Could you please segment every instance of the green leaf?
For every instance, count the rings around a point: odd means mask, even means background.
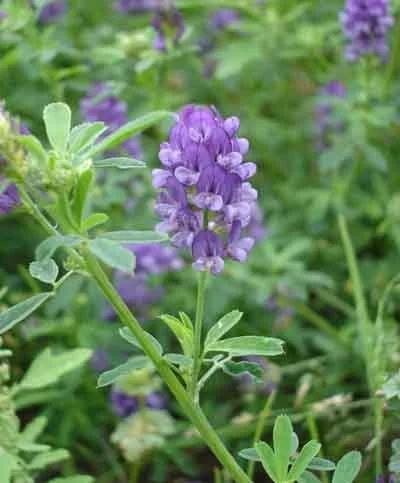
[[[29,135],[18,136],[18,140],[23,147],[27,150],[37,164],[42,167],[46,165],[48,156],[46,151],[43,147],[39,140],[35,136]]]
[[[276,462],[274,453],[272,449],[267,443],[263,442],[259,442],[255,444],[255,448],[261,460],[264,469],[268,475],[274,482],[278,482],[277,470],[276,466]]]
[[[189,367],[193,364],[193,359],[190,357],[177,353],[168,353],[163,356],[168,362],[169,362],[176,365],[184,367]]]
[[[165,314],[159,317],[170,329],[174,334],[178,340],[180,344],[185,355],[190,357],[193,353],[193,330],[188,328],[183,324],[181,320],[171,315]]]
[[[132,332],[128,327],[124,327],[118,330],[121,337],[129,343],[142,350],[142,348],[140,344],[137,339]],[[146,336],[150,341],[159,354],[160,355],[164,354],[163,353],[163,349],[161,345],[156,338],[149,333],[144,331],[146,335]]]
[[[367,160],[370,162],[371,166],[383,172],[387,172],[388,167],[387,165],[387,161],[385,157],[382,152],[373,146],[368,144],[364,144],[360,146],[365,155]]]
[[[94,174],[91,169],[87,169],[82,173],[80,175],[76,187],[72,204],[72,211],[80,227],[82,224],[82,220],[84,215],[87,202]]]
[[[321,483],[321,480],[314,475],[308,471],[307,471],[300,477],[299,482],[300,483]]]
[[[317,441],[311,440],[302,448],[299,455],[296,459],[289,473],[288,478],[289,481],[295,481],[305,472],[307,468],[310,469],[309,466],[315,456],[320,451],[321,445]]]
[[[93,145],[98,137],[102,134],[108,129],[103,122],[95,122],[93,123],[84,123],[77,126],[73,128],[70,134],[69,143],[69,149],[71,153],[75,155],[87,148]]]
[[[94,146],[86,153],[87,157],[91,158],[98,154],[112,149],[139,133],[168,117],[173,117],[175,114],[165,111],[154,111],[156,112],[149,113],[137,119],[126,124],[116,131]]]
[[[216,342],[223,337],[223,335],[233,328],[237,323],[241,320],[243,313],[237,310],[235,310],[221,317],[211,328],[208,333],[206,337],[205,343],[206,351],[208,346]]]
[[[82,226],[81,224],[83,230],[88,231],[94,228],[95,227],[105,223],[109,220],[109,216],[107,214],[103,213],[96,213],[92,214],[82,222]]]
[[[92,351],[88,349],[76,349],[67,351],[57,354],[53,354],[51,348],[46,348],[39,354],[28,369],[18,387],[18,389],[25,390],[32,390],[46,387],[57,382],[63,376],[69,372],[78,368],[90,359]]]
[[[315,457],[314,457],[309,464],[307,468],[308,470],[323,471],[334,471],[336,467],[335,463],[329,460],[321,458]]]
[[[43,416],[37,417],[27,425],[19,436],[19,440],[26,443],[33,442],[41,435],[45,428],[47,424],[47,418]]]
[[[3,483],[11,483],[11,477],[13,469],[17,466],[17,462],[15,457],[6,452],[0,447],[0,481]]]
[[[109,240],[116,241],[120,243],[142,244],[143,243],[149,244],[150,243],[159,243],[168,240],[168,234],[160,233],[152,231],[115,231],[113,232],[108,232],[100,235],[99,238],[105,238]]]
[[[52,292],[45,292],[34,296],[16,305],[5,311],[0,314],[0,335],[6,332],[12,328],[17,324],[25,319],[30,315],[52,296],[55,294]]]
[[[45,453],[39,454],[32,459],[28,466],[29,470],[41,470],[51,465],[58,464],[58,463],[67,459],[70,457],[68,452],[64,449],[58,449]]]
[[[62,478],[58,478],[50,480],[49,483],[92,483],[95,481],[93,477],[84,475],[79,475],[70,477]]]
[[[257,355],[274,356],[284,353],[282,348],[283,342],[279,339],[255,336],[241,336],[243,337],[238,337],[227,339],[210,344],[206,347],[207,351],[218,351],[227,352],[235,356]]]
[[[285,481],[291,454],[292,454],[292,440],[293,428],[289,417],[285,415],[281,415],[276,418],[273,430],[273,440],[277,474],[279,481]]]
[[[397,372],[397,373],[387,380],[383,386],[383,392],[386,399],[390,399],[396,397],[400,398],[400,371]]]
[[[89,249],[93,254],[106,264],[114,268],[123,272],[132,274],[135,267],[135,257],[133,253],[119,244],[109,240],[99,238],[89,241]]]
[[[28,443],[21,441],[23,442],[18,442],[17,446],[19,450],[20,450],[27,453],[39,453],[51,450],[51,447],[47,445],[41,444],[32,443]]]
[[[224,364],[222,368],[225,373],[234,377],[246,374],[250,375],[255,381],[260,382],[262,381],[263,371],[262,367],[256,363],[244,361],[237,362],[229,361]]]
[[[61,103],[53,103],[46,106],[43,113],[43,118],[45,123],[46,131],[49,141],[54,150],[63,155],[66,151],[68,143],[71,126],[71,111],[68,105]]]
[[[58,266],[52,258],[30,263],[29,267],[29,271],[32,277],[41,281],[48,284],[53,284],[57,278],[59,271]]]
[[[108,158],[94,161],[93,164],[95,168],[106,168],[108,167],[121,169],[144,168],[146,167],[146,164],[142,161],[136,159],[125,157],[116,157],[112,158]]]
[[[63,247],[70,248],[76,246],[81,242],[81,238],[79,236],[71,235],[64,236],[54,235],[44,240],[37,248],[35,252],[35,257],[37,261],[42,261],[47,260],[51,258],[58,248]]]
[[[259,462],[262,460],[261,459],[258,453],[255,448],[247,448],[245,449],[244,449],[239,452],[239,456],[247,460],[252,461]]]
[[[114,383],[118,379],[123,376],[129,375],[132,371],[143,369],[147,367],[151,367],[151,361],[145,356],[136,356],[131,358],[126,362],[116,367],[101,374],[98,379],[97,386],[98,388],[107,386]]]
[[[337,464],[335,474],[334,472],[332,483],[352,483],[359,472],[361,467],[361,453],[357,451],[353,451],[348,453],[341,458]]]

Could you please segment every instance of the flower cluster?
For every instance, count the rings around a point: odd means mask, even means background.
[[[155,10],[160,7],[161,0],[117,0],[114,5],[115,5],[115,9],[121,13],[127,14],[134,13],[141,13],[150,11]]]
[[[358,59],[362,56],[371,54],[379,56],[382,60],[386,60],[389,52],[387,41],[387,34],[390,27],[394,24],[394,20],[389,8],[389,0],[347,0],[344,10],[340,13],[340,18],[345,36],[349,42],[346,51],[347,60],[354,61]]]
[[[168,51],[168,40],[171,34],[172,38],[172,43],[175,47],[179,43],[185,31],[185,23],[182,15],[173,5],[172,7],[162,8],[158,9],[152,21],[152,26],[156,33],[156,36],[154,42],[154,49],[163,52]]]
[[[115,283],[117,290],[128,306],[132,308],[143,317],[146,315],[148,308],[159,300],[164,293],[162,287],[151,287],[149,283],[149,276],[155,274],[160,274],[168,272],[180,270],[183,266],[183,260],[179,258],[175,249],[170,247],[159,244],[145,244],[141,245],[132,245],[128,247],[136,255],[136,272],[133,277],[118,271],[115,276]],[[113,318],[115,314],[113,310],[109,308],[106,313],[106,318]]]
[[[223,30],[238,22],[240,18],[239,14],[235,9],[224,8],[216,11],[211,18],[210,23],[211,28],[214,32]]]
[[[104,134],[106,135],[115,131],[123,125],[128,122],[127,104],[114,95],[113,95],[109,86],[104,83],[97,83],[89,90],[85,98],[81,102],[80,107],[82,115],[86,121],[90,122],[103,121],[108,127],[108,131]],[[140,144],[136,136],[124,142],[123,146],[128,154],[135,158],[140,158],[142,154]]]
[[[67,8],[67,4],[66,0],[55,0],[46,4],[40,11],[39,18],[39,22],[43,24],[47,24],[56,21],[62,17],[66,12]]]
[[[325,100],[317,105],[315,112],[316,128],[317,148],[321,151],[328,149],[331,143],[330,140],[331,135],[343,131],[344,126],[342,121],[333,119],[333,108],[332,104]],[[323,96],[341,99],[345,98],[347,93],[345,85],[339,81],[333,80],[321,88],[320,93]]]
[[[257,192],[248,181],[256,172],[256,164],[242,161],[249,149],[249,140],[237,136],[240,124],[238,117],[222,118],[216,109],[203,106],[188,105],[182,109],[171,131],[169,142],[161,144],[159,157],[164,169],[153,169],[153,186],[161,190],[156,205],[156,210],[162,220],[157,229],[171,234],[173,244],[178,247],[186,247],[192,250],[194,268],[201,271],[207,270],[214,274],[221,272],[224,266],[224,259],[228,257],[241,262],[245,261],[254,243],[254,239],[250,237],[242,237],[242,230],[249,225],[253,208],[257,199]]]
[[[14,133],[21,134],[29,134],[29,130],[22,124],[11,118],[0,102],[0,189],[0,215],[9,214],[14,208],[20,204],[20,198],[17,187],[13,184],[8,182],[5,176],[3,176],[10,167],[9,160],[15,156],[14,160],[16,164],[24,163],[24,156],[19,146],[14,142],[13,137]]]

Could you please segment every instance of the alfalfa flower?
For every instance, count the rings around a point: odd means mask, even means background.
[[[254,243],[254,239],[243,235],[243,230],[249,225],[253,208],[257,198],[257,192],[248,181],[256,173],[256,165],[251,162],[243,162],[249,148],[249,140],[237,136],[240,124],[238,117],[223,118],[216,109],[204,106],[188,105],[182,109],[171,131],[169,142],[161,144],[159,155],[163,168],[153,170],[153,186],[161,190],[155,209],[163,221],[158,225],[159,230],[170,233],[174,246],[191,248],[193,259],[193,268],[202,271],[206,270],[216,274],[223,270],[225,258],[230,258],[241,262],[245,261]]]
[[[150,11],[157,9],[160,5],[162,0],[117,0],[114,5],[114,8],[121,13],[126,14],[131,14],[142,13]]]
[[[58,20],[64,16],[67,10],[67,4],[66,0],[56,0],[46,3],[41,9],[39,15],[39,23],[46,24],[54,22]]]
[[[357,61],[361,56],[368,55],[375,55],[384,60],[388,58],[389,48],[387,42],[387,35],[389,30],[395,22],[390,12],[390,7],[389,0],[347,0],[344,10],[340,14],[340,18],[345,36],[348,42],[346,50],[346,58],[351,61]]]
[[[153,19],[151,24],[156,33],[156,36],[153,44],[155,49],[163,52],[168,50],[170,44],[177,46],[185,31],[185,23],[182,14],[173,5],[164,7],[158,9]]]

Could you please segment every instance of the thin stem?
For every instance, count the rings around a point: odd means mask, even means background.
[[[199,402],[199,396],[201,391],[205,384],[208,380],[218,369],[222,368],[224,364],[230,361],[232,357],[230,356],[225,357],[227,358],[223,358],[219,360],[214,361],[213,365],[211,367],[201,378],[198,382],[196,390],[195,401]]]
[[[311,438],[315,440],[316,441],[320,442],[319,432],[314,414],[311,412],[307,414],[306,420],[308,428]],[[328,478],[325,472],[321,472],[320,475],[322,479],[323,483],[329,483]],[[324,454],[322,448],[321,449],[319,454],[321,458],[324,458]]]
[[[263,409],[260,414],[257,422],[253,442],[253,446],[260,441],[265,428],[267,418],[271,415],[271,408],[275,399],[276,395],[276,390],[273,390],[267,399]],[[247,469],[247,473],[250,479],[253,479],[254,472],[255,466],[255,462],[250,460]]]
[[[136,462],[132,464],[130,470],[130,483],[138,483],[142,467],[142,466],[141,462]]]
[[[362,351],[367,373],[367,378],[371,396],[373,396],[373,384],[370,366],[370,340],[369,340],[371,328],[370,318],[369,318],[365,296],[354,248],[350,237],[346,219],[342,214],[338,214],[338,223],[350,275],[352,282],[356,307],[358,330],[362,345]]]
[[[195,315],[194,337],[193,360],[193,368],[192,375],[189,386],[189,392],[193,399],[196,399],[196,395],[197,383],[200,373],[202,362],[202,333],[204,313],[206,283],[207,279],[207,272],[205,271],[199,274],[197,293],[196,316]]]
[[[376,440],[375,449],[375,475],[378,481],[379,476],[383,474],[382,451],[383,428],[384,414],[384,400],[376,397],[374,406],[375,426],[375,442]]]
[[[83,258],[86,268],[118,315],[122,323],[130,329],[138,341],[144,353],[151,359],[164,381],[171,391],[180,405],[183,411],[195,426],[201,436],[220,462],[229,472],[234,480],[238,483],[252,483],[227,449],[201,410],[193,401],[152,343],[139,323],[113,286],[94,256],[88,250],[83,249]],[[59,235],[57,231],[42,214],[39,209],[21,186],[21,198],[25,206],[42,226],[49,235]],[[75,252],[75,256],[81,257]]]
[[[385,77],[383,84],[383,94],[385,97],[388,93],[390,84],[394,76],[398,62],[400,54],[400,21],[397,21],[397,23],[394,38],[394,44],[391,50],[391,57],[389,62],[387,66]]]

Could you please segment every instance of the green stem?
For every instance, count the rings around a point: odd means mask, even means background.
[[[390,84],[394,76],[400,55],[400,22],[398,19],[397,23],[394,37],[394,41],[393,46],[391,50],[391,57],[389,62],[387,66],[385,77],[383,84],[383,94],[385,97],[388,93]]]
[[[111,283],[94,256],[85,248],[83,255],[83,259],[86,265],[86,269],[90,273],[97,284],[118,315],[122,323],[132,331],[146,355],[150,358],[160,374],[162,378],[173,394],[184,412],[194,425],[208,446],[220,462],[230,473],[233,479],[238,483],[251,483],[246,474],[232,456],[208,421],[201,409],[194,403],[177,378],[153,345],[137,320],[133,315]],[[48,222],[34,202],[21,186],[21,199],[28,210],[42,226],[49,235],[58,235],[57,230]]]
[[[307,414],[306,420],[307,424],[310,435],[312,439],[316,441],[321,442],[317,425],[316,420],[313,413],[311,412]],[[322,479],[323,483],[329,483],[328,478],[325,472],[321,472],[320,475]],[[322,458],[324,458],[324,454],[322,448],[321,449],[319,455]]]
[[[374,406],[375,426],[375,438],[376,442],[375,447],[375,475],[377,479],[383,474],[382,453],[383,424],[384,418],[384,400],[376,397]]]
[[[207,276],[207,272],[205,271],[199,274],[197,293],[197,299],[195,320],[194,333],[193,363],[193,368],[192,375],[189,386],[189,392],[193,399],[196,400],[197,387],[197,383],[200,373],[202,362],[202,333],[204,313],[205,295]]]
[[[266,424],[266,421],[269,416],[271,412],[271,408],[276,396],[276,390],[273,390],[267,399],[264,407],[259,416],[256,427],[253,442],[253,446],[260,441]],[[247,469],[247,473],[250,479],[252,479],[254,474],[255,465],[255,461],[250,461]]]
[[[131,482],[129,483],[138,483],[142,467],[142,465],[140,462],[136,462],[131,465],[130,477],[129,481]]]
[[[369,316],[361,278],[359,271],[356,257],[352,242],[350,237],[346,219],[342,214],[338,214],[338,223],[343,245],[353,287],[357,318],[359,336],[361,340],[363,357],[366,368],[368,384],[372,398],[374,395],[373,380],[372,378],[370,362],[371,362],[370,345],[370,341],[371,325]]]

